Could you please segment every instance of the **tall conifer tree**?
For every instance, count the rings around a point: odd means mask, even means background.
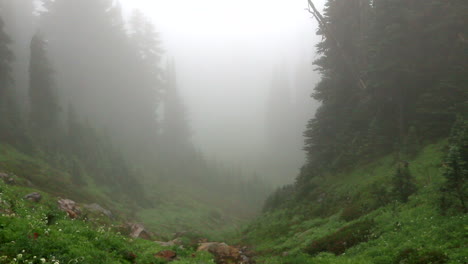
[[[4,22],[0,16],[0,140],[9,143],[13,143],[15,136],[15,120],[17,117],[16,106],[14,101],[13,86],[13,80],[11,74],[11,64],[14,58],[13,54],[10,48],[11,40],[4,30]]]
[[[31,107],[30,116],[30,120],[33,134],[38,134],[43,141],[46,138],[54,137],[51,133],[57,129],[58,117],[60,109],[57,98],[55,84],[53,78],[53,69],[47,55],[47,50],[46,43],[40,33],[38,33],[32,38],[30,48],[31,54],[29,70],[30,76],[30,81],[29,94]]]
[[[182,156],[193,155],[193,147],[191,141],[191,134],[187,119],[185,106],[178,91],[176,76],[175,63],[172,62],[167,65],[167,76],[165,93],[164,98],[164,118],[162,126],[162,138],[166,151],[171,152],[180,157]]]

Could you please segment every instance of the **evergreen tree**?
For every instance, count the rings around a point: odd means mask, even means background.
[[[365,54],[360,50],[365,48],[364,41],[367,34],[366,28],[362,26],[364,18],[368,15],[362,7],[370,4],[366,1],[353,0],[351,1],[329,1],[326,5],[324,17],[327,26],[319,29],[318,34],[323,36],[323,41],[317,45],[317,50],[321,57],[314,62],[322,76],[321,81],[316,85],[313,98],[322,103],[315,116],[309,123],[304,134],[306,138],[305,147],[309,161],[320,167],[337,167],[350,162],[349,157],[354,151],[352,142],[363,133],[367,119],[363,110],[367,107],[360,106],[360,100],[363,96],[355,76],[364,71]]]
[[[165,152],[172,153],[174,154],[176,159],[183,157],[191,156],[195,154],[191,140],[191,132],[189,126],[185,107],[178,91],[175,64],[173,61],[172,63],[168,63],[167,70],[167,78],[164,99],[164,117],[162,127],[162,136]]]
[[[52,134],[58,129],[58,118],[60,110],[56,93],[56,89],[53,77],[53,70],[47,56],[47,50],[46,43],[38,32],[32,39],[30,48],[31,50],[30,67],[29,65],[30,80],[29,95],[31,108],[30,115],[30,120],[33,133],[39,137],[41,141],[45,141],[46,146],[50,147],[50,142],[54,140],[56,135]]]
[[[158,136],[161,129],[158,119],[156,108],[158,109],[163,99],[163,91],[166,87],[163,71],[161,67],[161,63],[163,51],[161,47],[161,42],[159,34],[152,23],[139,11],[135,11],[130,20],[130,43],[133,55],[132,66],[130,70],[131,77],[138,89],[137,91],[128,91],[132,93],[126,97],[132,99],[138,113],[141,122],[135,125],[140,127],[139,131],[145,131],[145,134],[140,134],[139,137],[144,140],[144,145],[138,149],[142,150],[149,147],[153,149],[146,149],[146,156],[154,156],[154,150],[159,140]]]
[[[33,31],[36,21],[36,16],[34,16],[34,0],[0,0],[0,16],[3,16],[5,24],[5,30],[12,40],[11,49],[15,56],[15,60],[12,64],[12,76],[15,82],[15,94],[22,103],[18,105],[19,109],[22,113],[26,113],[29,105],[27,104],[29,82],[28,81],[28,70],[30,51],[29,47],[31,39],[33,35]]]
[[[2,19],[0,16],[0,141],[12,144],[16,142],[16,137],[15,133],[17,128],[15,119],[18,118],[13,90],[13,80],[11,74],[11,64],[14,58],[13,54],[10,48],[11,40],[4,30],[4,24]]]
[[[128,31],[125,26],[119,5],[113,0],[63,0],[59,1],[45,1],[44,11],[41,15],[42,25],[50,40],[50,50],[57,67],[57,87],[68,89],[61,92],[65,100],[73,104],[78,114],[88,118],[93,127],[104,127],[112,132],[113,139],[119,142],[126,157],[135,161],[153,164],[158,133],[157,112],[162,86],[162,71],[159,64],[162,52],[160,48],[159,37],[153,26],[147,21],[137,25],[130,23]]]
[[[324,23],[318,32],[325,39],[316,47],[322,56],[315,62],[322,76],[321,82],[316,86],[314,96],[322,105],[308,125],[306,132],[306,150],[310,160],[317,166],[341,168],[365,156],[372,157],[394,151],[404,154],[409,147],[414,151],[413,147],[428,139],[447,136],[447,130],[457,113],[466,112],[468,76],[466,45],[459,37],[466,35],[467,21],[463,17],[467,10],[468,3],[460,1],[448,2],[439,0],[423,1],[406,1],[402,0],[388,1],[348,1],[334,0],[327,3],[324,18]],[[366,84],[364,89],[356,83],[356,72]]]
[[[3,109],[5,106],[5,98],[7,98],[9,88],[12,84],[11,71],[11,64],[13,60],[13,54],[9,46],[11,44],[11,40],[4,30],[4,23],[2,18],[0,16],[0,59],[1,57],[0,64],[0,79],[2,84],[0,87],[0,99],[2,99],[2,103],[1,105]]]
[[[468,121],[460,116],[454,126],[453,126],[449,144],[451,145],[445,161],[443,175],[445,178],[445,184],[441,189],[442,193],[441,208],[444,211],[451,207],[460,208],[464,213],[468,213],[468,208],[466,204],[466,201],[468,197]]]
[[[468,1],[420,0],[413,1],[397,0],[350,0],[329,0],[327,4],[318,34],[323,36],[323,41],[316,46],[321,57],[315,62],[323,78],[315,88],[314,98],[322,103],[315,116],[309,123],[305,132],[308,161],[298,178],[297,184],[307,184],[310,178],[330,169],[344,169],[358,162],[366,162],[391,152],[399,153],[396,161],[400,162],[408,155],[415,155],[420,147],[428,141],[448,136],[448,129],[453,123],[457,114],[467,115],[468,111],[468,55],[466,48]],[[395,177],[395,184],[404,186],[402,192],[411,193],[413,187],[405,179],[408,171],[398,167]],[[453,165],[458,152],[455,149],[450,152]],[[357,75],[366,85],[356,85]],[[302,196],[306,196],[303,188],[299,188]],[[407,194],[402,194],[400,200],[404,201]]]
[[[400,162],[393,177],[392,182],[392,192],[397,200],[404,203],[408,201],[409,196],[413,194],[417,190],[416,186],[413,181],[414,181],[409,169],[409,164],[406,162]]]

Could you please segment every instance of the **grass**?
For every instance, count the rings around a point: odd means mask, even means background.
[[[212,263],[212,256],[205,253],[198,253],[192,258],[193,251],[189,249],[183,249],[177,246],[170,248],[164,248],[153,242],[137,239],[131,239],[122,235],[117,231],[120,223],[96,218],[92,219],[70,219],[65,213],[58,210],[56,205],[57,197],[43,192],[43,199],[38,203],[21,199],[24,195],[36,190],[31,188],[15,186],[8,186],[0,181],[0,263],[90,263],[114,264],[119,263],[165,263],[165,261],[160,261],[153,256],[158,252],[169,249],[176,251],[180,259],[171,263],[188,263],[199,264]]]
[[[155,208],[144,209],[139,211],[137,215],[146,225],[163,239],[170,239],[173,233],[180,232],[186,232],[213,241],[226,241],[226,233],[231,233],[241,229],[241,225],[245,224],[246,220],[232,217],[224,213],[218,208],[210,206],[176,193],[171,196],[171,200],[166,201],[162,203]]]
[[[180,259],[171,263],[182,264],[195,263],[199,264],[212,263],[212,255],[198,253],[193,257],[193,242],[200,238],[207,238],[212,241],[226,241],[232,244],[245,244],[253,246],[258,253],[257,263],[270,264],[368,264],[425,264],[448,263],[461,264],[468,263],[466,244],[468,240],[468,215],[441,215],[438,209],[439,189],[444,180],[441,175],[442,161],[445,155],[446,141],[426,147],[410,161],[409,166],[419,191],[409,197],[408,203],[394,202],[389,194],[390,179],[394,172],[394,160],[391,155],[347,172],[315,179],[316,184],[307,202],[292,201],[290,206],[264,214],[244,229],[245,218],[227,217],[220,208],[208,205],[177,189],[171,190],[170,194],[161,199],[155,208],[133,210],[135,217],[145,223],[159,240],[170,240],[174,232],[187,231],[183,240],[187,246],[184,250],[173,246]],[[72,187],[70,175],[54,168],[39,157],[32,158],[4,145],[0,147],[0,170],[16,174],[19,186],[8,186],[0,182],[0,263],[42,263],[42,258],[48,263],[153,263],[157,264],[154,254],[166,248],[148,241],[130,239],[118,233],[121,223],[95,217],[91,221],[71,220],[56,208],[56,200],[58,195],[84,202],[97,202],[114,211],[120,211],[122,215],[131,211],[127,205],[113,201],[106,195],[104,190],[91,182],[85,187],[78,188]],[[39,190],[45,198],[38,204],[23,200],[23,195]],[[365,223],[372,223],[372,229],[367,229]],[[356,226],[362,231],[353,232]]]
[[[389,156],[346,173],[331,175],[319,180],[320,184],[310,202],[300,204],[265,214],[249,226],[244,232],[244,241],[257,249],[262,255],[257,262],[266,264],[285,263],[320,263],[356,263],[391,264],[468,263],[468,250],[465,245],[468,240],[468,215],[441,216],[438,208],[439,188],[442,182],[441,167],[447,142],[441,142],[426,147],[410,161],[410,170],[414,177],[418,188],[417,193],[410,196],[409,202],[405,204],[390,200],[385,204],[379,204],[376,196],[372,194],[376,186],[388,186],[390,177],[394,171],[393,158]],[[337,233],[348,227],[365,221],[372,221],[374,227],[369,239],[363,239],[355,245],[335,255],[329,247],[338,242]],[[351,205],[363,208],[354,218],[348,219],[342,217],[343,211]],[[315,256],[305,253],[314,245],[319,245],[325,241],[329,241],[321,248],[313,253],[323,252]],[[316,198],[321,193],[326,193],[328,201],[319,202]],[[352,234],[359,235],[359,231]]]
[[[237,234],[245,218],[230,217],[221,209],[194,199],[189,194],[176,190],[165,195],[161,193],[151,193],[158,201],[156,207],[144,209],[119,200],[113,200],[106,189],[93,182],[89,176],[85,175],[87,184],[80,186],[74,185],[69,173],[52,164],[50,158],[41,157],[41,153],[35,153],[34,156],[24,154],[7,145],[0,145],[0,171],[14,176],[16,183],[13,187],[0,182],[0,263],[44,263],[58,263],[133,263],[132,256],[136,255],[136,263],[160,263],[153,255],[161,250],[171,249],[177,252],[179,259],[171,263],[195,263],[199,264],[212,263],[213,258],[210,254],[194,252],[193,244],[200,238],[206,238],[212,241],[224,241],[226,234]],[[62,212],[57,209],[57,201],[58,197],[71,199],[81,203],[97,203],[112,211],[116,218],[112,220],[87,212],[86,214],[89,219],[71,220]],[[172,239],[175,232],[186,232],[182,239],[185,249],[177,247],[163,248],[152,242],[137,239],[133,240],[119,233],[125,221],[143,222],[147,228],[155,234],[154,239],[165,241]],[[23,200],[23,196],[32,192],[40,192],[45,198],[38,204]]]

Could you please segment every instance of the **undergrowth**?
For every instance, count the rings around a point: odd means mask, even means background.
[[[9,186],[0,181],[0,263],[30,263],[34,264],[41,263],[59,264],[64,263],[96,263],[109,264],[126,263],[149,264],[166,263],[166,261],[155,258],[154,254],[160,251],[169,249],[175,251],[180,259],[171,263],[186,264],[190,263],[197,264],[213,263],[211,255],[197,252],[194,256],[192,249],[187,249],[179,246],[163,247],[153,242],[140,239],[132,239],[123,235],[118,232],[120,223],[114,222],[107,219],[70,219],[67,214],[57,208],[56,197],[43,193],[43,199],[38,203],[22,199],[24,195],[35,190],[30,188],[15,186]]]
[[[366,165],[360,165],[354,170],[315,179],[307,199],[291,201],[288,205],[276,210],[271,210],[264,214],[244,230],[242,241],[256,248],[260,253],[259,263],[270,264],[323,264],[328,263],[367,264],[403,264],[468,263],[468,250],[466,249],[468,218],[466,214],[442,215],[439,209],[440,187],[443,183],[442,166],[448,143],[444,141],[437,144],[429,145],[409,162],[409,171],[413,177],[417,190],[409,196],[406,203],[399,201],[391,191],[391,179],[395,171],[395,163],[392,156],[388,156]]]

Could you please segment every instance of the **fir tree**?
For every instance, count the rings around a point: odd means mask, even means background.
[[[0,0],[0,16],[3,16],[5,24],[5,30],[12,39],[11,49],[15,56],[15,60],[12,64],[12,76],[15,82],[15,93],[21,103],[18,105],[19,109],[22,113],[27,113],[29,105],[25,102],[27,101],[29,84],[28,79],[28,69],[30,53],[29,47],[31,39],[33,35],[33,30],[37,18],[34,14],[34,0]]]
[[[450,148],[445,161],[443,175],[445,179],[445,183],[441,189],[442,193],[441,208],[444,211],[451,207],[460,208],[464,213],[468,213],[468,208],[466,204],[466,201],[468,197],[468,121],[464,120],[460,115],[453,127],[450,139]]]
[[[392,182],[392,192],[397,200],[404,203],[408,202],[409,196],[416,192],[417,188],[413,181],[414,180],[409,169],[409,164],[406,162],[400,162],[393,177]]]
[[[0,64],[0,78],[1,82],[0,91],[0,99],[2,100],[0,106],[5,107],[5,100],[9,92],[9,88],[12,84],[11,71],[11,64],[13,61],[13,54],[10,49],[11,39],[6,33],[4,29],[4,22],[0,16],[0,59],[1,57]]]
[[[167,75],[166,88],[164,98],[164,117],[162,127],[162,139],[165,147],[165,151],[176,154],[174,158],[185,156],[191,156],[195,154],[191,141],[191,132],[188,124],[188,120],[186,114],[186,110],[181,97],[178,91],[175,67],[175,63],[168,63],[167,70]]]
[[[11,73],[11,67],[14,57],[12,52],[10,49],[11,40],[4,30],[4,24],[2,19],[0,16],[0,141],[12,144],[16,144],[17,135],[15,135],[18,129],[17,125],[18,113],[16,109],[16,106],[13,89],[14,85]]]
[[[29,65],[30,80],[29,95],[31,108],[30,115],[30,120],[33,133],[43,140],[49,139],[48,142],[52,141],[55,137],[52,133],[57,130],[58,124],[58,117],[60,110],[56,93],[56,89],[53,77],[53,70],[48,58],[46,48],[47,50],[46,43],[39,32],[32,39],[30,48],[31,50],[30,67]]]

